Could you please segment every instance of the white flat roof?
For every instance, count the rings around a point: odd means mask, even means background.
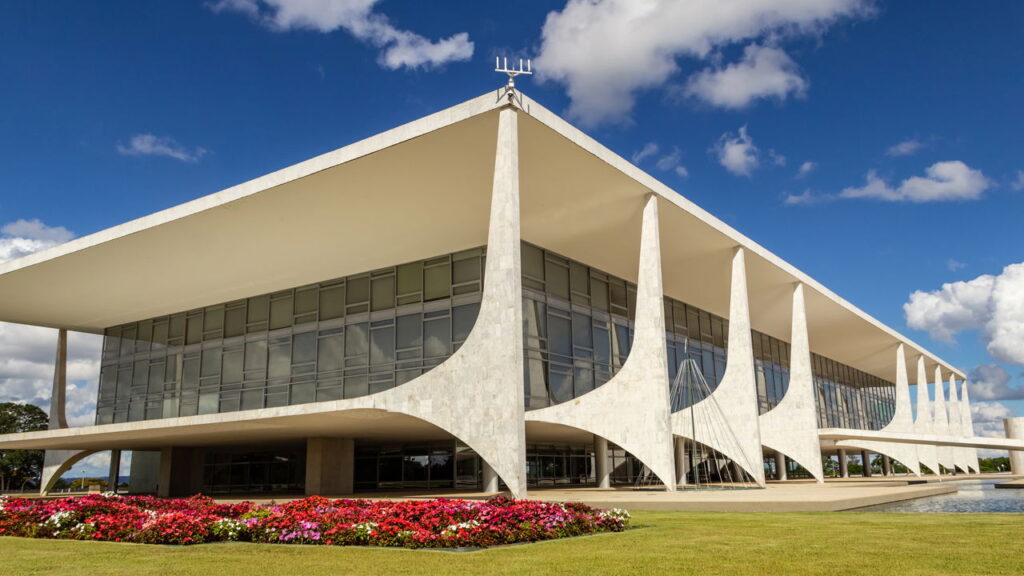
[[[353,144],[202,198],[0,265],[0,320],[97,333],[111,326],[294,287],[485,244],[497,125],[497,109],[505,103],[496,93],[490,93]],[[733,247],[748,249],[748,278],[753,328],[788,341],[792,284],[805,283],[811,344],[813,351],[894,382],[895,346],[904,343],[910,361],[923,354],[929,374],[936,365],[965,379],[964,373],[869,315],[525,96],[519,122],[522,238],[635,282],[642,199],[652,191],[662,199],[661,225],[665,294],[722,316],[728,316],[729,263]]]

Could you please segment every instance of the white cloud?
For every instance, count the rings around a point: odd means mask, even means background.
[[[51,395],[57,330],[52,329],[0,322],[0,402],[33,403],[48,412]],[[66,414],[70,426],[92,424],[94,419],[102,337],[78,333],[69,333],[67,373],[68,387],[66,392],[67,406]],[[70,240],[75,236],[63,227],[50,227],[37,220],[19,220],[0,227],[0,261],[23,256]]]
[[[673,168],[673,171],[679,176],[683,178],[689,177],[689,173],[686,167],[680,165]]]
[[[1010,408],[999,402],[991,401],[986,401],[974,402],[972,397],[971,408],[975,434],[984,437],[990,437],[1005,438],[1005,431],[1003,419],[1015,416]]]
[[[955,272],[960,270],[966,267],[966,264],[955,259],[949,258],[946,263],[948,270]]]
[[[784,200],[784,204],[789,205],[805,205],[817,203],[829,198],[825,196],[814,195],[810,189],[806,189],[802,194],[787,194]]]
[[[648,158],[657,155],[660,149],[656,143],[652,142],[648,142],[638,151],[634,152],[631,158],[634,164],[639,164]]]
[[[724,67],[706,68],[690,77],[684,89],[685,96],[696,98],[718,107],[730,109],[741,109],[750,106],[755,100],[763,98],[776,98],[781,101],[789,96],[804,97],[809,83],[799,73],[797,65],[782,49],[753,44],[746,47],[741,61]]]
[[[568,0],[562,10],[549,13],[543,26],[540,52],[536,60],[539,79],[558,82],[566,87],[570,100],[569,114],[587,125],[627,121],[637,93],[662,86],[680,70],[677,58],[690,58],[700,61],[706,60],[720,48],[737,44],[781,39],[798,35],[820,34],[837,20],[871,14],[871,0],[603,0]],[[764,79],[756,76],[757,86],[708,90],[724,101],[742,101],[744,91],[754,94],[780,90],[766,85]],[[726,78],[752,78],[749,73],[739,71],[728,74]]]
[[[980,170],[973,169],[961,161],[938,162],[927,168],[925,177],[916,176],[903,180],[898,187],[894,188],[877,175],[874,170],[868,172],[866,185],[859,187],[849,187],[839,193],[840,198],[868,198],[886,201],[904,201],[918,203],[938,201],[971,200],[977,199],[992,185]]]
[[[809,175],[816,167],[816,163],[809,161],[805,161],[799,167],[795,177],[798,179],[801,179]]]
[[[1011,375],[1002,367],[995,364],[985,364],[976,367],[970,372],[968,380],[970,388],[970,393],[972,400],[1019,400],[1024,399],[1024,387],[1010,385]]]
[[[35,252],[61,244],[72,239],[75,235],[63,227],[49,227],[37,219],[27,220],[22,219],[7,224],[0,228],[0,262],[19,258]]]
[[[1012,189],[1016,191],[1024,190],[1024,170],[1019,170],[1016,175],[1016,179],[1011,185]]]
[[[972,280],[944,284],[939,290],[929,292],[915,291],[904,306],[908,327],[927,331],[932,337],[945,342],[952,342],[955,335],[966,330],[979,330],[990,355],[998,361],[1024,365],[1024,262],[1007,266],[999,275],[982,275]]]
[[[887,156],[897,157],[910,156],[917,152],[923,145],[918,139],[908,139],[900,142],[888,148],[886,152]]]
[[[748,134],[746,125],[739,129],[738,135],[728,132],[722,135],[719,140],[713,148],[718,157],[719,163],[733,174],[749,177],[760,164],[759,157],[759,150],[754,144],[752,139]]]
[[[128,146],[118,142],[116,149],[120,154],[130,156],[164,156],[187,162],[196,162],[208,152],[203,147],[196,147],[191,149],[180,144],[174,139],[170,137],[159,137],[152,134],[135,134],[129,141]]]
[[[474,51],[474,44],[465,32],[455,34],[447,38],[433,41],[413,32],[395,27],[385,15],[373,10],[380,0],[215,0],[206,4],[214,13],[233,12],[242,14],[275,31],[306,30],[328,33],[342,29],[359,40],[379,49],[379,61],[381,65],[392,70],[402,68],[428,68],[440,66],[449,62],[470,60]]]

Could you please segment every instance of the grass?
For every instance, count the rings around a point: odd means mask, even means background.
[[[184,547],[8,538],[0,538],[0,575],[205,575],[298,574],[305,576],[352,574],[427,574],[436,575],[501,574],[618,575],[623,574],[778,575],[797,574],[875,575],[979,575],[1024,573],[1024,516],[1009,514],[977,514],[794,513],[790,514],[635,512],[631,531],[469,552],[224,543]]]

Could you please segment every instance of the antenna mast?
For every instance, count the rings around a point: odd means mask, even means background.
[[[507,96],[509,103],[518,103],[522,106],[522,100],[515,90],[515,78],[520,75],[532,75],[532,60],[526,59],[524,67],[524,60],[520,58],[517,68],[514,61],[510,69],[508,58],[504,58],[496,57],[495,68],[495,72],[507,74],[508,78],[508,83],[503,87],[504,93],[498,96]]]

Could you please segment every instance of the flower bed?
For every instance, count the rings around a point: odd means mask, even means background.
[[[181,545],[224,541],[449,548],[494,546],[624,530],[630,521],[628,512],[621,510],[601,510],[577,503],[551,503],[498,497],[485,501],[439,499],[416,501],[333,500],[316,496],[280,504],[217,504],[213,499],[201,496],[184,499],[162,499],[146,496],[119,496],[104,494],[53,500],[0,498],[0,536],[11,536]]]

